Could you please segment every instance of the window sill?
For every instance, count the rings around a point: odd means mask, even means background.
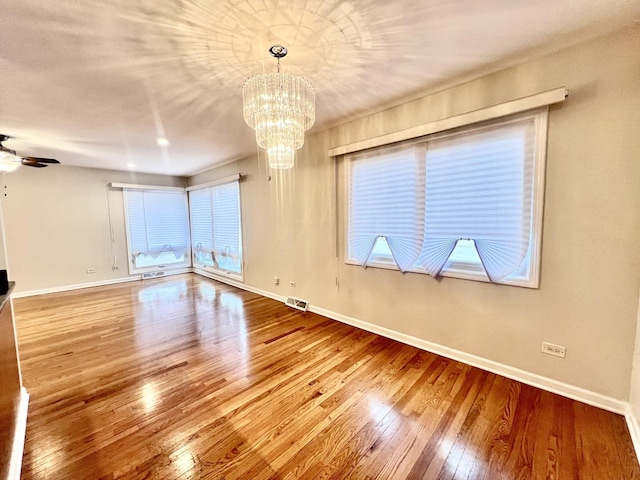
[[[160,271],[165,271],[182,270],[187,269],[191,267],[191,265],[187,263],[177,263],[175,264],[163,265],[144,267],[138,268],[131,266],[129,273],[132,275],[138,275],[146,273],[150,273]]]
[[[451,278],[487,283],[492,283],[484,273],[471,272],[458,269],[450,269],[441,273],[441,276]],[[519,277],[513,277],[509,279],[501,282],[495,282],[496,285],[501,285],[514,286],[526,288],[538,289],[539,287],[537,278]],[[366,268],[375,268],[379,269],[399,271],[396,265],[378,262],[371,262],[367,264]],[[424,275],[428,275],[425,271],[416,269],[411,269],[404,273],[414,273]],[[352,260],[346,260],[345,264],[362,268],[362,265]]]
[[[203,271],[211,275],[233,280],[238,282],[243,283],[244,281],[243,275],[238,273],[225,270],[218,269],[204,264],[195,263],[193,267],[195,269]]]

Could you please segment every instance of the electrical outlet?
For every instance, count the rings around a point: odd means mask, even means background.
[[[279,277],[275,276],[273,277],[274,285],[278,286],[279,284]]]
[[[551,355],[557,356],[565,359],[565,347],[553,344],[546,342],[542,342],[542,352]]]
[[[87,274],[91,274],[96,273],[96,268],[92,267],[88,268],[87,267],[86,272]]]
[[[290,288],[291,287],[296,287],[296,282],[294,281],[289,281]]]

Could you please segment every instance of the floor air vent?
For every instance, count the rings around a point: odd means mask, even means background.
[[[307,311],[308,309],[308,302],[304,300],[299,299],[292,297],[287,297],[286,301],[285,302],[286,305],[299,310],[303,311]]]
[[[149,279],[153,278],[162,277],[166,274],[165,273],[164,271],[158,271],[154,272],[142,273],[142,279]]]

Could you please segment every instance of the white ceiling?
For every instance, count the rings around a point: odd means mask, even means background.
[[[241,85],[250,74],[275,69],[275,61],[267,52],[272,44],[284,44],[290,53],[282,62],[283,70],[306,75],[316,87],[317,128],[357,115],[455,78],[492,70],[521,58],[557,48],[624,27],[640,20],[639,0],[279,0],[3,0],[0,15],[0,132],[15,137],[4,144],[22,155],[57,157],[62,164],[175,175],[189,175],[214,165],[257,152],[253,132],[242,120]],[[155,143],[158,136],[164,136],[172,143],[164,150]]]

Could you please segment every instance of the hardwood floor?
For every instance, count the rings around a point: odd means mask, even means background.
[[[639,479],[640,473],[624,418],[313,314],[293,310],[280,303],[190,274],[162,279],[109,286],[14,300],[24,380],[31,395],[22,479],[363,479]]]

